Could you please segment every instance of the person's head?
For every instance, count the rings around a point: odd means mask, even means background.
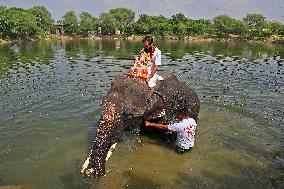
[[[153,38],[150,36],[145,36],[142,41],[144,49],[146,50],[151,49],[151,45],[153,44]]]
[[[188,114],[184,111],[178,111],[177,114],[178,119],[181,120],[185,119],[189,117]]]

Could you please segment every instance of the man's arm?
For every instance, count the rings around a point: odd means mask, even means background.
[[[147,122],[146,120],[145,125],[149,127],[150,126],[162,129],[168,129],[168,125],[159,124],[155,123]]]
[[[150,75],[149,74],[148,80],[150,80],[158,70],[158,66],[161,65],[161,51],[158,49],[156,49],[155,54],[155,60],[154,64],[155,64]]]
[[[152,78],[157,71],[158,69],[158,65],[155,65],[153,68],[152,72],[151,73],[148,78],[148,81]]]

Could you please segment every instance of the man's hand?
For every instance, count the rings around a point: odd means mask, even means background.
[[[149,82],[151,78],[146,78],[146,82]]]
[[[151,123],[147,121],[146,120],[145,124],[147,127],[152,125],[151,124]]]
[[[151,74],[149,76],[146,81],[149,82],[152,77],[154,76],[158,69],[158,65],[155,65],[153,69]]]

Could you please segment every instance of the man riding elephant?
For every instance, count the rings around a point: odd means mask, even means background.
[[[159,80],[163,80],[163,78],[157,74],[159,64],[160,66],[161,64],[161,52],[158,48],[153,42],[153,38],[151,36],[147,36],[142,39],[143,44],[143,48],[140,53],[140,56],[136,58],[133,62],[133,66],[128,73],[129,76],[137,78],[145,79],[148,84],[149,88],[150,86],[151,91],[154,91],[154,87],[156,86],[156,82]]]

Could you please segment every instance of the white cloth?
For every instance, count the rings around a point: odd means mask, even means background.
[[[185,149],[189,149],[189,148],[194,146],[195,136],[195,132],[197,125],[194,119],[192,118],[187,118],[189,119],[184,119],[180,122],[172,124],[168,126],[168,129],[172,131],[176,131],[177,133],[177,144],[180,148]]]
[[[156,86],[156,83],[158,79],[158,75],[156,72],[153,77],[148,81],[148,85],[151,89],[152,88]]]
[[[152,58],[151,63],[153,64],[147,67],[148,73],[147,77],[149,77],[152,72],[153,69],[155,65],[161,65],[161,51],[156,47],[154,52],[152,56]],[[148,81],[148,86],[151,88],[155,87],[156,85],[157,80],[163,80],[163,78],[156,73],[155,73],[153,77]]]

